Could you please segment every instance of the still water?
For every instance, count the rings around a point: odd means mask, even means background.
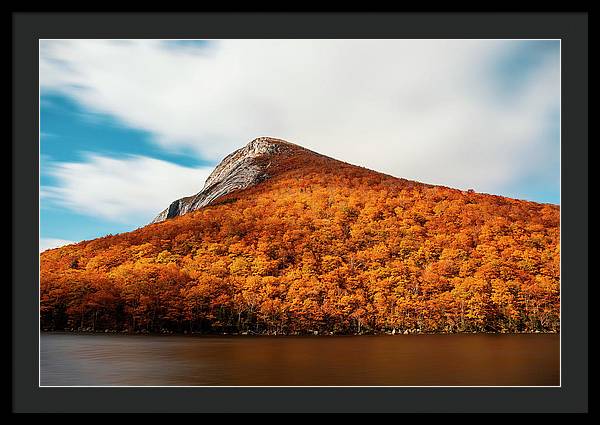
[[[41,385],[123,385],[280,386],[364,386],[543,385],[559,385],[559,365],[560,337],[556,334],[491,335],[487,334],[347,336],[287,337],[247,336],[162,336],[88,335],[45,333],[41,337]]]

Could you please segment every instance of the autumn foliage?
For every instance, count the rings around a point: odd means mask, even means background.
[[[49,330],[79,329],[140,331],[298,333],[346,333],[391,331],[432,332],[490,331],[494,332],[559,331],[559,282],[560,276],[559,207],[423,184],[388,176],[307,152],[283,159],[272,178],[249,189],[222,197],[212,205],[180,217],[127,232],[47,251],[41,254],[41,328]]]

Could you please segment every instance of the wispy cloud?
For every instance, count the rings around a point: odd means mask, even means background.
[[[40,253],[49,249],[55,248],[74,243],[74,241],[52,238],[40,238],[39,243],[39,251]]]
[[[557,143],[548,143],[547,130],[559,107],[559,60],[556,49],[537,54],[532,62],[520,41],[460,40],[231,40],[185,45],[143,40],[124,42],[94,40],[42,41],[40,67],[42,89],[69,96],[90,110],[112,115],[125,125],[149,131],[157,144],[169,150],[191,149],[206,159],[216,161],[255,136],[268,135],[284,138],[337,158],[399,176],[428,182],[498,193],[523,178],[548,173],[548,157],[558,157]],[[126,207],[100,208],[99,213],[109,216]],[[113,177],[109,180],[116,186],[123,185]],[[75,185],[64,190],[80,191]],[[530,41],[526,48],[536,50]],[[87,164],[96,170],[99,164]],[[133,188],[126,179],[124,186]]]
[[[188,196],[198,192],[211,170],[211,167],[197,168],[184,167],[169,162],[141,156],[134,156],[118,159],[91,154],[82,162],[51,163],[48,172],[55,180],[57,185],[41,187],[42,202],[47,205],[55,205],[83,214],[119,222],[132,221],[145,224],[172,201],[179,197]]]

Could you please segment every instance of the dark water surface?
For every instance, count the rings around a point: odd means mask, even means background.
[[[43,333],[41,337],[41,385],[178,385],[237,386],[241,385],[306,386],[338,385],[343,386],[365,385],[369,386],[490,385],[559,385],[559,334],[491,335],[487,334],[288,337],[202,336],[146,336]]]

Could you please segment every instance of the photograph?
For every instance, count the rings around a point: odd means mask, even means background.
[[[75,39],[39,39],[39,386],[44,387],[261,387],[559,387],[561,383],[561,39]]]

